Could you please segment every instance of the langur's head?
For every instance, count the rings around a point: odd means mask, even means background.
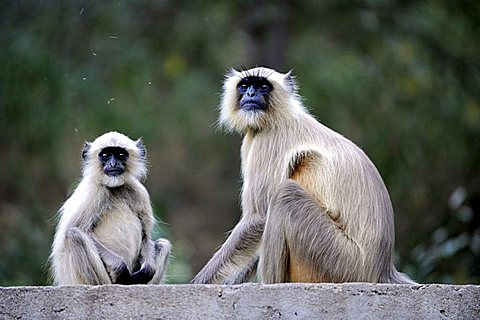
[[[82,152],[82,157],[84,162],[83,169],[83,175],[93,179],[98,183],[107,187],[117,187],[122,185],[130,179],[144,180],[147,172],[146,159],[146,151],[145,147],[140,139],[134,141],[122,134],[117,132],[108,132],[99,137],[92,142],[86,142]]]
[[[258,131],[278,126],[283,126],[300,112],[305,112],[304,108],[297,93],[297,85],[290,72],[286,74],[283,74],[271,69],[260,67],[242,71],[231,70],[227,75],[224,83],[220,109],[219,123],[228,129],[233,131],[244,132],[250,129]]]

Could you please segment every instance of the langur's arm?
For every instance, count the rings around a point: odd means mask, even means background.
[[[259,256],[255,255],[243,268],[239,268],[235,273],[222,281],[223,286],[224,285],[231,285],[244,283],[252,280],[256,274],[259,260]]]
[[[155,273],[155,259],[156,255],[154,242],[150,239],[150,235],[152,234],[154,222],[153,213],[149,206],[146,206],[146,210],[140,210],[138,215],[140,219],[142,226],[142,240],[139,257],[141,268],[132,274],[132,283],[144,284],[148,283],[153,277]]]
[[[264,227],[264,221],[256,217],[248,217],[244,216],[235,227],[226,241],[199,273],[195,277],[191,282],[197,284],[214,283],[221,282],[224,277],[229,274],[232,269],[249,262],[254,255],[260,243]]]
[[[140,220],[142,227],[142,241],[140,251],[140,261],[142,268],[147,265],[153,265],[154,261],[155,251],[154,243],[151,241],[150,236],[153,231],[153,227],[155,222],[153,213],[148,200],[143,200],[149,204],[142,207],[144,208],[138,211],[138,216]]]
[[[72,196],[64,205],[61,210],[62,217],[65,216],[65,219],[62,218],[61,225],[66,230],[73,227],[78,229],[86,233],[90,233],[101,218],[102,212],[104,212],[106,203],[105,201],[99,201],[96,199],[105,199],[109,197],[104,192],[104,190],[93,188],[89,191],[89,184],[92,183],[83,179]]]

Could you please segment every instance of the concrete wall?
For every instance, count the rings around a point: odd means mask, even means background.
[[[436,285],[420,285],[416,286],[402,285],[352,283],[354,284],[286,284],[270,285],[248,284],[233,286],[199,285],[125,286],[110,285],[106,286],[50,287],[0,287],[0,319],[169,319],[414,319],[480,319],[480,286]]]

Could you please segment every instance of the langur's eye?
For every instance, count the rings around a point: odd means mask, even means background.
[[[107,153],[101,153],[99,156],[101,161],[105,162],[109,160],[108,159],[110,158],[110,155]]]
[[[262,86],[261,84],[260,91],[262,93],[266,93],[270,91],[270,86],[266,85],[268,84],[263,84]]]
[[[239,85],[239,89],[243,92],[246,92],[248,89],[248,85],[244,83]]]
[[[118,155],[118,159],[121,161],[125,161],[127,157],[127,154],[123,153],[119,153]]]

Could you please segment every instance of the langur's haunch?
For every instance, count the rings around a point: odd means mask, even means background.
[[[242,217],[226,241],[202,270],[193,279],[192,283],[240,283],[248,280],[256,273],[262,283],[296,282],[363,282],[414,283],[409,278],[396,270],[393,263],[394,241],[394,226],[392,205],[386,188],[376,168],[362,150],[349,140],[318,122],[306,110],[297,92],[297,86],[290,73],[282,74],[268,68],[256,68],[240,72],[232,70],[225,80],[219,122],[230,131],[235,131],[244,135],[241,151],[243,185],[241,199]]]
[[[167,239],[150,240],[155,221],[148,192],[141,182],[146,176],[146,150],[141,140],[134,141],[122,134],[115,132],[110,132],[101,136],[91,143],[86,143],[82,153],[83,159],[83,178],[74,192],[59,211],[60,219],[55,236],[50,257],[54,284],[59,285],[68,285],[85,284],[89,285],[112,284],[159,284],[164,277],[171,247]]]

